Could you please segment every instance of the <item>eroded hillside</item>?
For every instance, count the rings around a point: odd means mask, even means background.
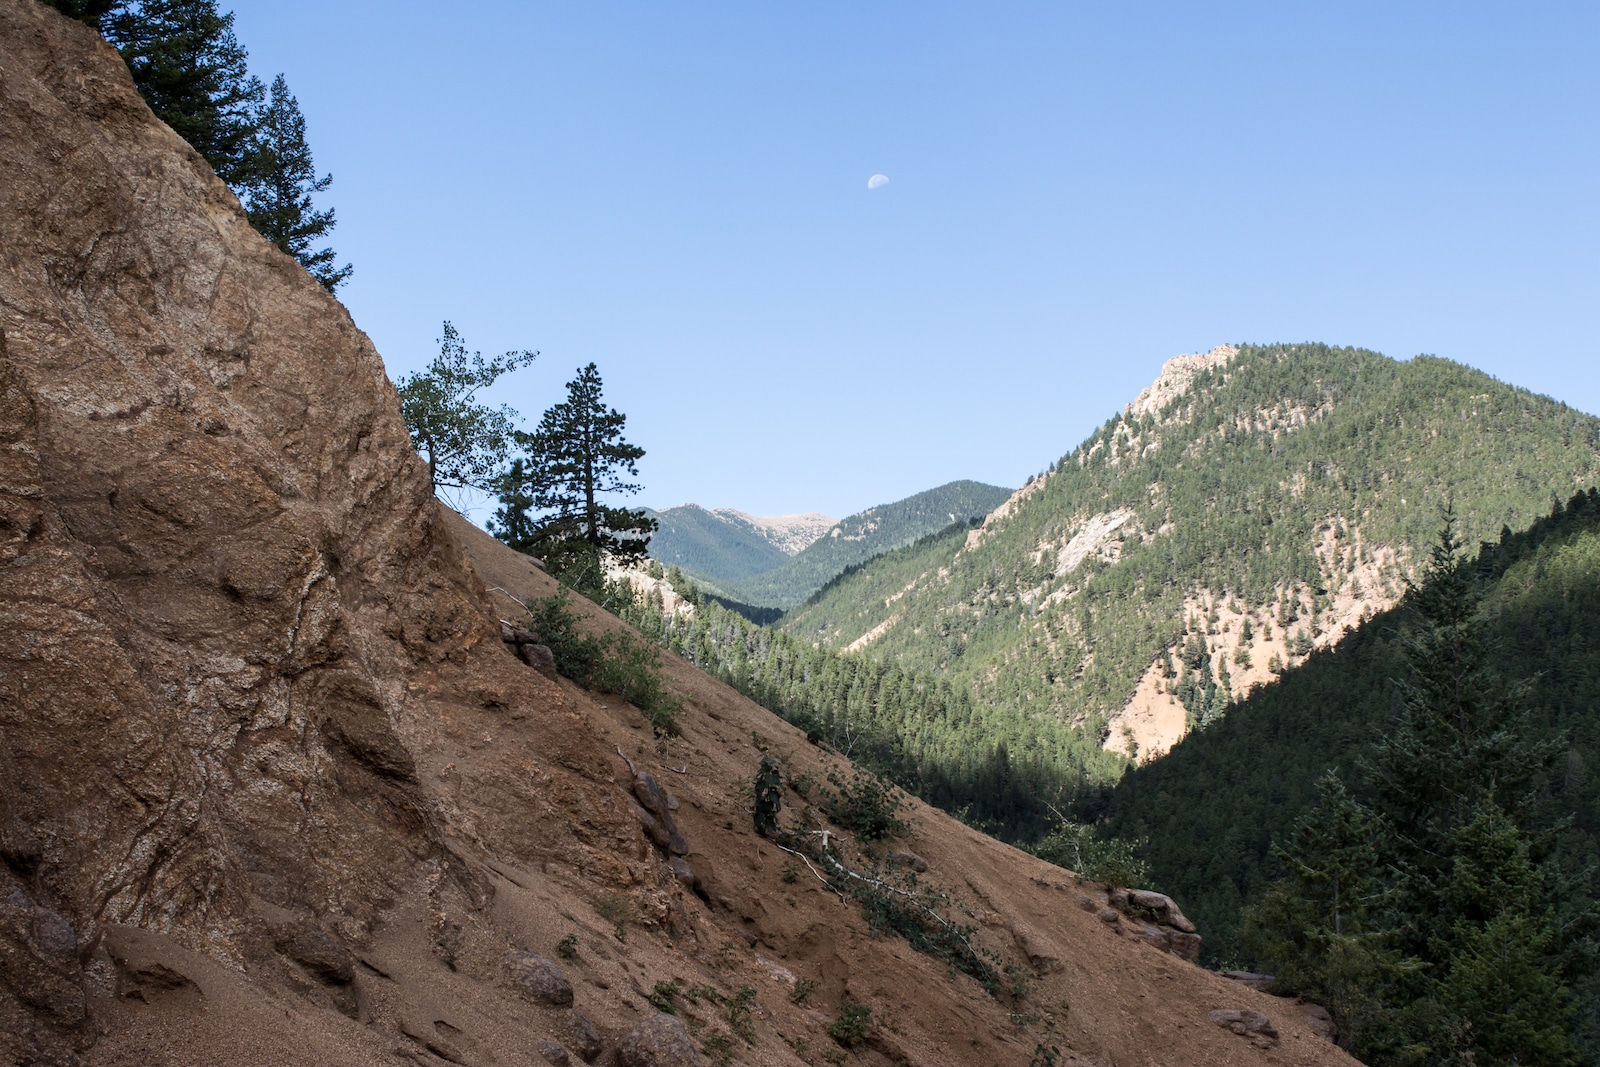
[[[502,638],[521,601],[553,592],[537,568],[438,509],[373,346],[312,276],[251,231],[233,195],[135,93],[119,56],[88,30],[29,0],[0,3],[0,624],[0,1054],[15,1063],[108,1065],[693,1063],[697,1061],[1028,1064],[1041,1044],[1060,1049],[1054,1063],[1348,1063],[1290,1004],[1229,983],[1149,943],[1173,938],[1150,923],[1101,913],[1100,891],[918,804],[898,849],[916,853],[952,916],[1008,979],[999,996],[897,937],[874,934],[864,915],[753,830],[747,802],[763,745],[785,761],[790,782],[845,763],[680,660],[666,663],[683,736],[660,745],[637,710],[526,666]],[[860,1043],[848,1049],[827,1032],[844,999],[873,1009]],[[580,604],[592,629],[622,624]],[[855,856],[850,834],[833,833],[836,854]],[[804,799],[788,791],[789,819],[803,818]]]

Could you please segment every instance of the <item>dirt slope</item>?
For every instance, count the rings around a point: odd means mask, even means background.
[[[788,859],[753,833],[746,807],[760,733],[788,752],[794,775],[819,768],[825,756],[764,711],[676,660],[668,664],[685,734],[660,753],[638,712],[523,667],[499,638],[519,599],[549,592],[548,578],[433,503],[378,355],[335,300],[249,228],[231,192],[139,100],[117,55],[88,30],[29,0],[0,0],[0,558],[0,1007],[0,1062],[112,1064],[541,1064],[586,1050],[611,1063],[658,981],[755,995],[749,1042],[708,996],[684,1007],[705,1046],[747,1063],[822,1063],[826,1023],[842,996],[873,1006],[879,1025],[861,1063],[1028,1063],[1048,1021],[1068,1063],[1349,1063],[1309,1031],[1290,1004],[1233,987],[1082,911],[1071,877],[920,807],[906,846],[929,860],[928,876],[966,906],[991,952],[1042,972],[1022,1001],[1001,1001],[896,939],[870,938],[859,912],[807,878],[784,882]],[[703,897],[684,888],[640,828],[619,749],[670,787]],[[550,956],[571,935],[571,999],[518,987],[517,950]],[[1218,1007],[1265,1011],[1282,1036],[1264,1050],[1207,1018]],[[798,980],[816,983],[808,1007],[789,999]]]

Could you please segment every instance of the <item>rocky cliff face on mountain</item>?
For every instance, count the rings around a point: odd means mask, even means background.
[[[849,765],[682,661],[667,663],[683,737],[660,743],[634,708],[547,677],[517,657],[521,601],[555,591],[540,570],[435,505],[374,347],[316,281],[251,230],[235,198],[196,154],[145,109],[116,53],[85,28],[30,0],[0,0],[0,625],[0,1062],[27,1064],[689,1064],[699,1062],[1028,1063],[1042,1046],[1060,1063],[1349,1063],[1289,1005],[1185,963],[1178,911],[1118,913],[1104,892],[919,805],[901,842],[1012,988],[991,990],[883,931],[753,830],[748,806],[763,747],[780,754],[795,779]],[[873,1009],[857,1031],[828,1032],[845,1001]],[[1243,1030],[1211,1017],[1217,1011],[1265,1021]],[[582,604],[590,628],[622,625]]]

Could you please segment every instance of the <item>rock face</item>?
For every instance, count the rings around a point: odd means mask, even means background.
[[[28,1042],[66,1050],[79,1043],[81,980],[73,941],[92,945],[102,924],[145,925],[240,967],[273,951],[253,900],[301,914],[359,938],[382,908],[430,868],[460,875],[444,849],[411,753],[448,705],[533,703],[547,683],[483,665],[504,660],[494,617],[441,520],[379,356],[339,303],[251,229],[236,199],[195,152],[147,111],[118,55],[91,31],[29,0],[0,0],[0,422],[0,668],[0,840],[6,844],[0,952],[21,962],[0,969],[0,1061],[35,1055]],[[338,981],[348,965],[315,952],[327,977]]]

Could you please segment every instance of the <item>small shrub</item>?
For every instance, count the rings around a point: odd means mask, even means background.
[[[754,795],[753,821],[756,832],[763,837],[771,837],[778,832],[778,817],[782,807],[782,780],[779,765],[771,756],[764,755],[756,774],[753,787]]]
[[[557,943],[556,950],[559,957],[565,959],[574,959],[577,954],[577,935],[569,934],[563,938]]]
[[[1146,840],[1103,839],[1096,836],[1092,827],[1064,821],[1032,850],[1040,858],[1073,871],[1085,880],[1122,888],[1137,887],[1148,878],[1147,865],[1137,855],[1149,845]]]
[[[681,984],[675,980],[656,982],[652,991],[646,998],[649,1003],[659,1011],[668,1014],[677,1014],[679,1005],[678,999],[682,992]]]
[[[872,1009],[868,1006],[845,999],[840,1002],[835,1020],[828,1025],[827,1032],[834,1040],[851,1049],[857,1048],[866,1042],[871,1024]]]
[[[810,997],[816,991],[816,983],[809,979],[800,979],[796,984],[789,997],[790,1002],[798,1006],[805,1006]]]
[[[727,1067],[733,1061],[733,1043],[729,1035],[719,1030],[706,1035],[702,1040],[701,1051],[711,1062],[716,1067]]]
[[[752,1017],[752,1012],[756,1002],[756,992],[751,986],[742,986],[726,1003],[729,1026],[733,1033],[749,1043],[754,1043],[755,1033]]]
[[[897,788],[869,770],[858,766],[847,781],[836,768],[830,770],[827,777],[833,789],[823,791],[821,806],[835,824],[856,834],[860,841],[870,842],[901,835],[909,829],[909,824],[896,814],[904,805],[904,797]]]
[[[886,884],[881,876],[870,881],[858,880],[836,881],[835,888],[847,893],[860,905],[873,933],[890,933],[905,938],[913,949],[941,960],[953,968],[978,980],[991,995],[997,995],[1006,988],[1000,974],[973,946],[971,939],[976,927],[957,924],[944,918],[940,913],[944,900],[910,878],[907,888],[897,892]]]
[[[683,701],[666,693],[663,683],[659,654],[655,647],[626,630],[599,636],[584,632],[565,589],[552,596],[528,603],[532,629],[551,650],[558,673],[589,689],[616,694],[645,713],[658,736],[675,737],[680,733],[675,717]]]

